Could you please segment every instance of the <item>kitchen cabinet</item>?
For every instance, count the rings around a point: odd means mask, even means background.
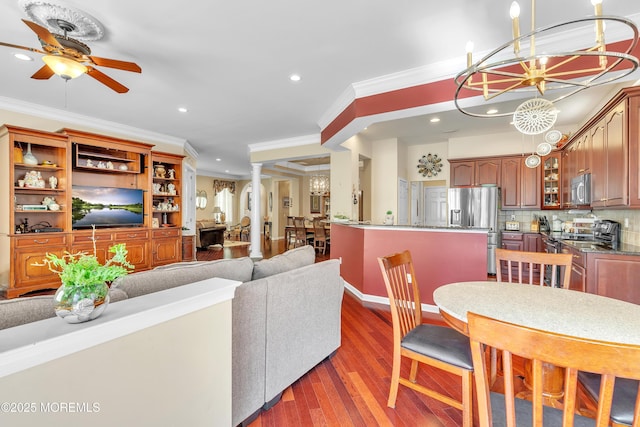
[[[627,173],[628,143],[626,127],[626,102],[623,101],[596,123],[590,131],[592,148],[592,207],[604,207],[623,206],[627,205],[628,190],[627,185]]]
[[[525,156],[515,157],[503,158],[501,164],[501,179],[502,209],[508,210],[519,209],[540,209],[541,205],[541,194],[540,190],[541,174],[541,167],[530,168],[525,165]]]
[[[512,250],[532,252],[544,252],[544,249],[542,245],[542,236],[538,233],[517,232],[503,231],[501,234],[502,248]]]
[[[544,252],[542,241],[542,236],[538,233],[525,233],[523,241],[524,245],[524,251],[533,252]]]
[[[565,245],[563,245],[561,249],[562,253],[567,253],[571,254],[573,258],[572,263],[570,280],[569,285],[569,289],[584,292],[586,291],[586,281],[585,258],[585,254],[575,249]]]
[[[598,253],[589,253],[587,257],[587,267],[586,288],[587,292],[593,293],[599,295],[626,301],[636,304],[640,304],[640,288],[637,284],[636,278],[640,276],[640,257],[628,255],[613,255]]]
[[[500,183],[501,158],[487,158],[483,159],[456,161],[454,160],[450,161],[450,185],[453,187],[476,186],[487,184],[493,184],[499,187]]]
[[[502,248],[504,249],[522,251],[524,250],[524,237],[523,233],[519,232],[502,232],[501,238],[502,242]]]
[[[561,205],[562,183],[561,156],[561,152],[555,152],[543,158],[542,163],[543,170],[542,173],[542,192],[543,196],[542,205],[542,209],[560,209]]]
[[[571,180],[575,175],[575,145],[572,145],[563,150],[561,156],[561,189],[562,193],[561,202],[563,208],[568,208],[572,206],[571,199]]]

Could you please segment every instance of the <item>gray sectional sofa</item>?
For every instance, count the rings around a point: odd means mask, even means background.
[[[205,262],[176,263],[148,271],[131,274],[117,280],[112,286],[112,301],[124,298],[130,298],[214,277],[219,277],[244,282],[237,288],[232,304],[232,420],[234,425],[245,424],[254,419],[262,409],[268,409],[278,400],[285,389],[320,362],[331,355],[339,348],[341,340],[341,308],[344,289],[337,259],[315,263],[315,251],[311,246],[304,246],[266,260],[254,262],[249,258],[229,259]],[[0,302],[0,323],[9,309],[13,320],[7,327],[53,316],[53,310],[49,311],[51,297],[27,297]]]

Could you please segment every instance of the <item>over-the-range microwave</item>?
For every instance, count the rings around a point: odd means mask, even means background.
[[[591,205],[591,176],[590,172],[585,174],[581,174],[571,179],[571,203],[578,206],[583,205]]]

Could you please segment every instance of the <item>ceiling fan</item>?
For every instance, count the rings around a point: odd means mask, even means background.
[[[129,89],[97,69],[93,66],[101,66],[133,72],[141,73],[141,69],[136,63],[92,56],[91,49],[85,44],[66,35],[76,29],[72,23],[60,19],[56,21],[58,27],[64,31],[64,35],[52,33],[47,29],[33,22],[23,19],[24,23],[35,32],[42,46],[42,50],[1,42],[0,45],[44,54],[43,60],[46,64],[33,74],[30,78],[45,80],[56,74],[66,80],[74,78],[83,74],[87,74],[118,93],[126,93]]]

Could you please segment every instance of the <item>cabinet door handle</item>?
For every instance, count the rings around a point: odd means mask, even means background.
[[[34,243],[41,244],[47,244],[49,241],[49,239],[46,239],[43,241],[35,239],[34,238]]]

